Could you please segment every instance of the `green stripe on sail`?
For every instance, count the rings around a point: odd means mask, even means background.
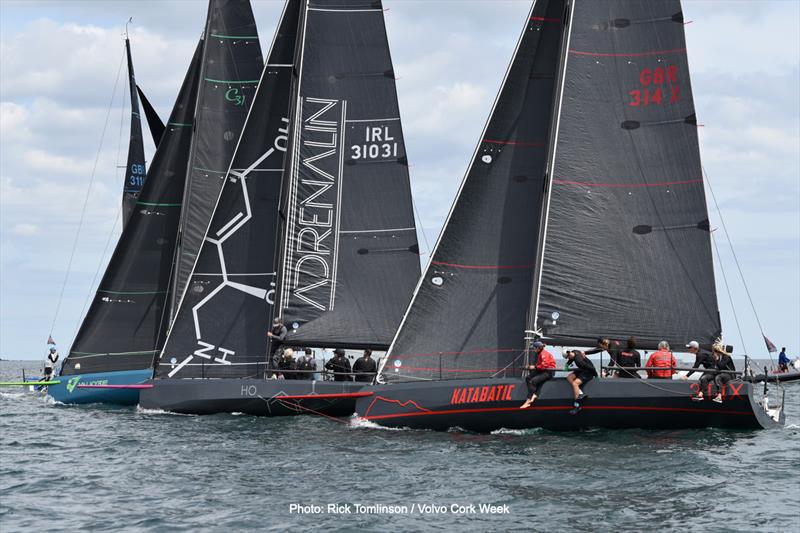
[[[180,123],[168,122],[167,126],[182,127],[192,127],[192,124],[190,123]]]
[[[222,171],[209,169],[198,167],[194,167],[194,170],[200,170],[200,171],[216,173],[221,174],[227,174],[227,171]]]
[[[149,202],[137,201],[136,204],[139,205],[151,206],[166,207],[179,207],[183,204],[179,203],[165,203]]]
[[[222,39],[254,39],[258,40],[258,36],[232,36],[228,35],[210,34],[211,37]]]
[[[69,359],[79,359],[102,356],[109,356],[132,355],[144,355],[153,354],[158,352],[158,350],[151,350],[149,351],[143,351],[121,352],[98,353],[94,353],[80,352],[74,351],[69,354]]]
[[[248,84],[257,83],[261,80],[255,79],[257,80],[220,80],[209,78],[205,78],[204,77],[205,81],[216,83],[229,84]]]
[[[98,293],[99,292],[110,294],[121,295],[141,295],[164,294],[168,291],[114,291],[98,289]]]

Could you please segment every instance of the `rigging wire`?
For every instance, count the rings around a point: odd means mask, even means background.
[[[56,323],[63,300],[64,293],[69,279],[73,262],[84,220],[101,153],[103,144],[111,113],[125,57],[124,50],[121,56],[116,79],[113,88],[103,128],[101,134],[101,139],[98,147],[86,192],[79,219],[78,227],[73,242],[63,282],[61,287],[49,333],[51,337]]]
[[[766,338],[762,325],[751,295],[742,270],[726,225],[725,220],[715,195],[708,175],[704,166],[701,166],[705,182],[708,186],[724,232],[730,248],[736,266],[743,285],[762,337]],[[774,366],[774,362],[771,351],[767,350],[771,362]]]
[[[122,203],[119,203],[114,222],[108,235],[94,275],[88,289],[86,298],[76,324],[71,344],[73,344],[79,332],[80,327],[84,319],[87,308],[91,299],[96,293],[96,283],[101,269],[105,262],[105,258],[120,218],[120,214],[122,210]],[[126,80],[121,97],[122,101],[120,112],[118,143],[116,158],[115,183],[119,183],[119,174],[120,168],[126,168],[127,174],[127,165],[120,167],[120,158],[124,133],[123,126],[124,126],[126,110],[126,89],[129,89],[129,77]],[[124,192],[125,183],[123,184],[123,196]]]
[[[732,296],[732,295],[723,264],[717,243],[717,242],[712,231],[711,238],[718,260],[728,298],[730,303],[738,333],[741,344],[745,354],[749,353],[746,347],[740,324]]]

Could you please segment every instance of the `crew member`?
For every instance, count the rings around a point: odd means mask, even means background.
[[[636,349],[636,338],[632,336],[627,340],[625,349],[621,350],[616,357],[616,362],[620,369],[616,371],[616,377],[623,378],[640,378],[637,370],[625,370],[624,367],[633,368],[641,367],[641,358],[640,354]]]
[[[283,352],[282,356],[277,366],[284,379],[296,379],[296,373],[294,371],[297,367],[293,356],[295,352],[290,348],[286,348]]]
[[[687,373],[682,379],[688,379],[695,371],[695,369],[702,367],[706,369],[714,368],[715,364],[715,361],[711,354],[702,351],[698,342],[696,341],[691,341],[686,347],[688,352],[695,355],[695,361],[692,367],[692,370]]]
[[[281,346],[288,332],[287,328],[284,325],[281,317],[275,317],[271,329],[267,332],[270,348],[270,356],[269,358],[270,364],[276,367],[280,361],[276,359],[276,354]]]
[[[313,356],[313,352],[310,348],[306,348],[303,355],[298,362],[297,367],[298,372],[297,373],[297,379],[307,380],[311,380],[315,379],[316,363]]]
[[[660,341],[658,345],[658,350],[651,355],[647,362],[646,367],[648,367],[647,374],[649,379],[672,379],[673,374],[678,373],[675,369],[677,362],[674,356],[670,350],[670,347],[667,341]],[[653,367],[653,370],[648,369]]]
[[[620,352],[620,342],[617,340],[610,340],[607,338],[598,338],[597,343],[595,348],[588,350],[583,353],[587,356],[597,354],[606,351],[609,353],[610,361],[608,366],[618,366],[618,359]],[[603,371],[603,376],[605,377],[605,371]]]
[[[365,349],[362,357],[356,360],[352,368],[356,382],[372,382],[377,372],[377,362],[370,357],[372,353],[371,349]]]
[[[726,384],[734,378],[735,374],[730,373],[730,371],[735,371],[735,366],[731,357],[720,343],[715,343],[713,347],[714,356],[716,361],[715,368],[719,371],[714,379],[717,389],[717,393],[713,400],[718,403],[722,403]]]
[[[555,374],[556,364],[555,360],[552,354],[545,349],[544,342],[536,341],[532,344],[532,348],[535,355],[535,364],[526,367],[530,372],[526,379],[528,391],[528,397],[524,403],[520,406],[520,409],[526,409],[535,401],[538,396],[544,382],[553,378]]]
[[[582,403],[589,397],[580,389],[581,385],[584,385],[597,376],[597,372],[591,360],[580,350],[565,350],[562,355],[567,361],[567,366],[575,364],[577,368],[565,377],[572,387],[574,396],[574,408],[568,412],[572,415],[578,414],[582,407]]]
[[[334,381],[351,381],[351,365],[345,354],[344,350],[338,348],[334,350],[334,357],[325,364],[325,369],[334,373]]]
[[[790,358],[786,354],[786,348],[782,347],[781,351],[779,354],[778,362],[779,370],[782,372],[788,372],[788,366],[791,362]]]
[[[56,346],[51,346],[44,362],[43,377],[41,381],[50,381],[52,377],[54,370],[56,364],[59,358],[59,355],[55,347]]]

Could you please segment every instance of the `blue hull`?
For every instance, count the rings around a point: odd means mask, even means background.
[[[78,404],[101,403],[123,405],[138,405],[140,389],[120,389],[82,388],[78,385],[127,385],[143,383],[152,378],[152,369],[137,370],[96,373],[59,376],[60,384],[48,386],[48,395],[57,401],[66,404]]]

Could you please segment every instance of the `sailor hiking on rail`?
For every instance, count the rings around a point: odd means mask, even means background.
[[[539,341],[535,341],[531,346],[535,355],[535,363],[526,367],[531,372],[526,379],[528,390],[528,396],[526,400],[520,407],[520,409],[527,409],[536,400],[543,384],[555,376],[556,363],[552,354],[545,349],[545,344]]]

